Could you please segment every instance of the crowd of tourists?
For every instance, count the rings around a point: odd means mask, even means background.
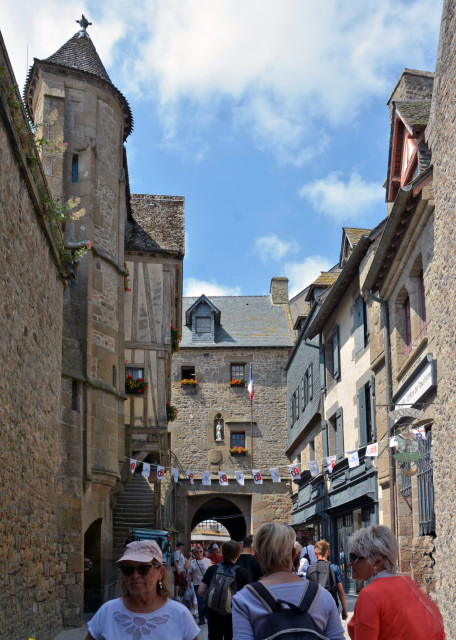
[[[170,588],[161,550],[154,541],[139,541],[128,544],[118,563],[121,571],[122,596],[104,604],[89,622],[87,640],[197,640],[202,625],[208,624],[208,640],[259,640],[296,638],[302,640],[345,640],[345,635],[341,620],[349,618],[340,567],[330,560],[331,548],[325,539],[303,547],[296,541],[296,533],[290,526],[280,523],[264,523],[253,536],[247,536],[241,543],[230,540],[209,549],[197,544],[185,558],[183,543],[179,542],[172,556],[172,568],[174,575],[174,594]],[[357,531],[348,539],[348,562],[353,580],[365,582],[357,598],[353,616],[348,623],[348,632],[351,640],[445,640],[442,617],[437,606],[413,580],[398,572],[399,550],[397,540],[389,528],[384,526],[371,526]]]

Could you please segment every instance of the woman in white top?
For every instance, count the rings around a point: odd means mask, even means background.
[[[295,545],[296,538],[294,530],[290,527],[281,523],[267,523],[262,525],[254,537],[253,544],[254,553],[264,572],[264,576],[259,581],[277,598],[297,605],[309,583],[292,572],[293,562],[296,554]],[[254,640],[261,624],[269,613],[262,601],[251,591],[248,585],[233,596],[233,640]],[[309,610],[312,619],[321,630],[322,635],[332,640],[344,640],[345,635],[334,599],[327,591],[319,586],[315,599]]]
[[[88,624],[89,632],[85,640],[123,640],[130,638],[137,640],[197,640],[199,629],[188,609],[181,604],[170,599],[170,591],[166,581],[166,570],[163,564],[162,552],[155,541],[136,541],[127,545],[124,553],[118,562],[123,575],[121,584],[123,596],[107,602],[100,608]]]

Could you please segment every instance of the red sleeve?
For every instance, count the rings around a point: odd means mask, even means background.
[[[354,611],[354,615],[348,624],[348,629],[351,640],[378,640],[379,634],[379,612],[374,599],[370,595],[367,591],[363,589],[358,596]]]

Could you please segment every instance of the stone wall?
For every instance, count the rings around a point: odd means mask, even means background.
[[[18,132],[28,126],[21,106],[11,112],[12,99],[6,100],[5,90],[15,85],[3,42],[0,36],[0,270],[2,286],[2,301],[0,305],[0,323],[2,330],[0,353],[3,373],[0,382],[0,445],[4,458],[0,489],[0,535],[2,542],[0,570],[0,638],[8,640],[37,637],[47,640],[53,638],[61,623],[59,604],[63,586],[60,562],[64,551],[57,534],[56,501],[60,392],[63,274],[58,268],[57,251],[49,231],[34,176],[29,169]],[[35,172],[40,173],[40,166],[35,165]]]
[[[456,529],[454,525],[456,510],[454,495],[455,477],[456,407],[456,369],[454,365],[454,338],[455,334],[454,293],[456,274],[456,266],[454,248],[456,244],[456,131],[454,124],[456,113],[454,98],[456,94],[456,6],[454,0],[444,0],[434,93],[430,120],[427,131],[427,140],[432,152],[434,169],[435,214],[434,223],[434,255],[427,274],[429,307],[433,308],[433,330],[436,336],[435,355],[438,365],[437,375],[439,402],[434,408],[434,468],[435,508],[437,524],[436,557],[439,568],[437,587],[438,602],[444,618],[447,638],[456,637],[456,620],[453,614],[455,581],[454,562],[448,559],[448,551],[456,548]]]

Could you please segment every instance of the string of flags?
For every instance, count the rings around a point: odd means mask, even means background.
[[[388,439],[389,447],[398,447],[399,453],[394,456],[400,461],[416,461],[421,455],[418,451],[418,440],[426,440],[426,433],[425,426],[423,425],[406,432],[390,437],[386,436],[379,441],[366,446],[365,457],[377,457],[379,453],[379,445],[383,440]],[[134,473],[138,464],[142,464],[142,475],[149,478],[152,466],[156,469],[157,481],[163,481],[167,469],[170,469],[173,479],[176,484],[180,482],[178,468],[163,466],[140,461],[130,458],[130,472]],[[301,477],[301,471],[302,463],[283,465],[269,468],[270,477],[273,483],[280,483],[282,479],[279,468],[286,467],[291,477],[295,481]],[[337,455],[323,457],[321,473],[327,472],[332,474],[336,461]],[[346,452],[349,468],[357,468],[360,464],[358,450]],[[312,477],[320,475],[320,468],[317,460],[310,460],[307,464]],[[228,471],[217,471],[219,486],[229,486]],[[263,477],[261,469],[252,469],[251,473],[254,484],[263,484]],[[239,485],[244,486],[247,478],[243,470],[234,470],[235,480]],[[212,482],[211,472],[206,470],[201,472],[202,486],[211,486]],[[185,470],[187,478],[192,486],[195,481],[195,470]]]

